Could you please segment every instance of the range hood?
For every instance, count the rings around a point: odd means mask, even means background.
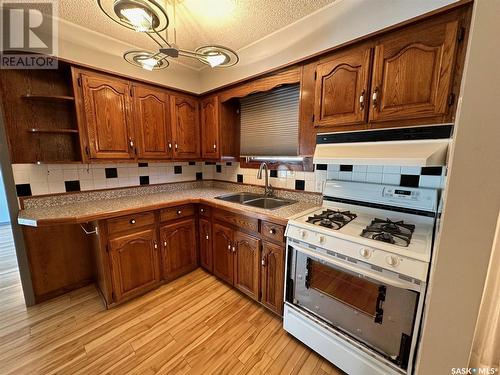
[[[313,160],[315,164],[379,165],[428,166],[441,166],[446,164],[447,153],[453,126],[452,124],[430,126],[347,132],[343,133],[319,134]]]

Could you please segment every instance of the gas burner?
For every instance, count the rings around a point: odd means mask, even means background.
[[[406,247],[409,245],[415,226],[411,224],[404,223],[403,221],[392,221],[389,219],[384,220],[376,218],[362,231],[361,236],[388,243]]]
[[[349,211],[344,211],[327,209],[318,214],[308,217],[307,222],[310,223],[321,226],[336,230],[338,230],[351,221],[356,218],[356,214],[352,213]]]

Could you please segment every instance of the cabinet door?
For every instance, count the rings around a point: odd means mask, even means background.
[[[414,119],[435,117],[437,121],[442,121],[442,116],[446,114],[448,109],[448,97],[451,85],[457,38],[458,20],[444,23],[418,25],[390,35],[380,40],[375,47],[374,63],[372,85],[372,109],[370,115],[370,121],[376,121]]]
[[[228,283],[233,284],[233,258],[232,247],[233,233],[232,229],[226,227],[217,223],[213,223],[213,270],[214,274]]]
[[[154,228],[147,228],[113,238],[109,242],[111,269],[114,293],[116,302],[138,295],[154,287],[159,281],[159,271],[158,248],[156,240],[156,233]]]
[[[172,135],[174,144],[173,156],[177,159],[195,159],[200,157],[200,149],[199,118],[198,101],[192,98],[171,96]]]
[[[236,232],[234,241],[235,247],[234,272],[234,286],[255,300],[259,300],[260,282],[259,272],[260,270],[260,240],[256,238],[241,232]]]
[[[284,276],[284,247],[270,243],[264,242],[262,250],[261,267],[261,302],[266,306],[282,316],[283,310]]]
[[[196,246],[197,248],[195,221],[194,217],[193,218],[162,226],[160,230],[160,236],[162,243],[162,260],[163,278],[171,280],[191,271],[197,267],[197,263]]]
[[[220,156],[219,133],[219,120],[218,97],[214,97],[203,100],[201,103],[201,139],[202,157],[208,159],[218,159]]]
[[[212,272],[213,268],[212,257],[212,231],[211,224],[209,220],[204,218],[199,218],[199,232],[200,254],[200,265],[208,271]]]
[[[134,140],[130,125],[130,87],[127,81],[95,75],[82,74],[82,88],[86,129],[88,134],[90,157],[94,159],[128,159],[134,157]]]
[[[371,50],[367,46],[340,52],[327,61],[318,65],[316,79],[314,113],[315,127],[334,127],[353,126],[367,123],[367,104]]]
[[[136,143],[139,158],[150,159],[166,159],[171,157],[172,153],[172,145],[170,121],[170,111],[169,98],[167,94],[160,90],[145,86],[134,86],[133,90]]]

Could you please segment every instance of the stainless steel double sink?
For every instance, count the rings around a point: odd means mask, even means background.
[[[238,203],[244,205],[271,210],[275,209],[295,203],[296,201],[267,196],[259,194],[253,193],[243,192],[235,193],[227,194],[216,197],[218,199],[229,202]]]

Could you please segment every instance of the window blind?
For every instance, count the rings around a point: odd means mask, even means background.
[[[240,139],[241,149],[241,156],[296,156],[298,152],[299,99],[300,95],[299,85],[286,86],[275,89],[270,92],[254,94],[240,100],[241,128],[241,135]]]

